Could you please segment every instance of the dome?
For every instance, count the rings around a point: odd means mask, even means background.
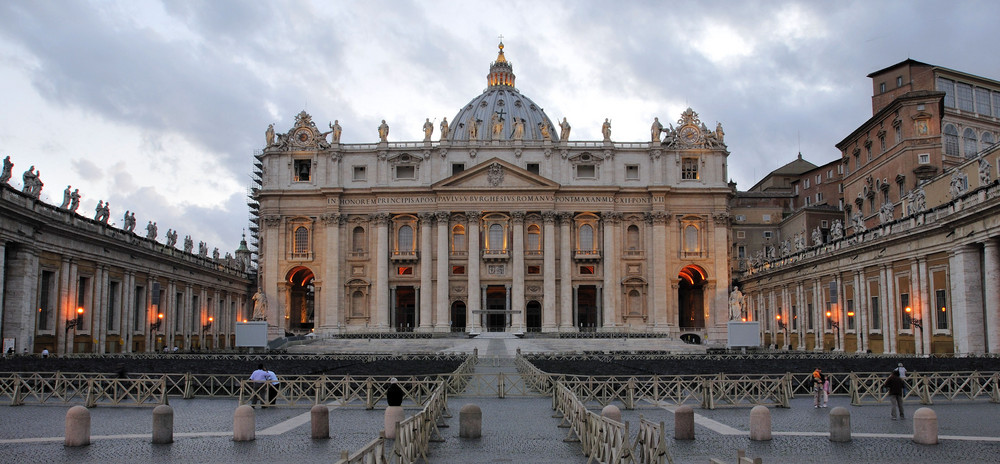
[[[514,86],[515,77],[512,70],[512,65],[505,58],[503,51],[504,46],[501,41],[497,59],[491,65],[487,79],[488,86],[483,93],[473,99],[459,111],[454,118],[449,121],[449,133],[447,139],[451,141],[468,141],[472,134],[471,123],[476,122],[476,140],[482,141],[499,140],[510,140],[515,138],[515,121],[524,121],[523,140],[542,140],[541,124],[546,124],[553,139],[558,137],[552,122],[540,107],[527,97],[522,95]],[[493,135],[493,121],[503,124],[498,137]]]

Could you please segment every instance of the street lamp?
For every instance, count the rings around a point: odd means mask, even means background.
[[[83,318],[84,308],[79,306],[76,311],[77,315],[74,317],[67,320],[65,331],[68,333],[70,329],[76,329],[81,328],[83,322]]]
[[[833,320],[831,311],[826,311],[826,315],[830,324],[835,330],[835,335],[834,346],[836,347],[839,341],[839,322]]]
[[[214,321],[214,317],[209,317],[206,324],[204,324],[202,328],[204,332],[205,331],[209,331],[211,328]]]
[[[911,317],[910,324],[921,330],[923,330],[922,323],[918,320],[913,318],[912,315],[912,309],[909,305],[905,309],[906,314]]]
[[[781,320],[781,314],[776,314],[776,322],[779,328],[784,332],[785,336],[785,340],[784,340],[789,347],[790,350],[791,346],[789,339],[789,336],[786,323]]]
[[[161,326],[164,317],[164,313],[159,313],[156,321],[150,324],[150,331],[155,332],[159,330]]]

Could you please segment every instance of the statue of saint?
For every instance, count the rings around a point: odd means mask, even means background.
[[[63,209],[67,209],[69,207],[71,200],[71,186],[67,186],[63,193],[63,200],[59,208]]]
[[[719,143],[724,143],[724,136],[725,134],[722,127],[721,123],[717,122],[716,133],[716,137]]]
[[[539,122],[539,127],[543,140],[547,141],[551,141],[551,137],[549,129],[549,125],[545,122],[541,122],[540,124]]]
[[[565,116],[563,120],[560,124],[561,131],[560,134],[560,141],[564,142],[569,140],[571,128],[567,121]]]
[[[177,232],[169,228],[166,234],[166,246],[171,248],[175,247],[177,240]]]
[[[275,136],[273,126],[273,124],[269,124],[268,128],[266,130],[266,143],[265,148],[268,147],[272,146],[274,143]]]
[[[69,210],[75,213],[79,206],[79,202],[81,197],[78,191],[78,189],[74,189],[73,193],[71,195],[71,200],[69,206]]]
[[[8,183],[12,176],[12,172],[13,164],[10,160],[9,154],[3,161],[3,169],[1,174],[0,172],[0,183]]]
[[[651,140],[654,142],[659,142],[663,128],[662,124],[658,121],[658,117],[654,117],[654,121],[651,127]]]
[[[742,320],[743,315],[744,297],[743,293],[740,291],[738,286],[734,286],[729,298],[730,320],[734,321],[738,321]]]
[[[332,135],[332,139],[333,143],[337,143],[339,144],[342,132],[342,128],[339,124],[339,120],[335,120],[332,124],[329,125]]]
[[[515,118],[514,126],[513,139],[517,141],[521,141],[523,139],[525,126],[525,120],[522,118]]]
[[[103,213],[103,200],[99,200],[98,204],[95,208],[95,213],[94,220],[96,221],[100,221],[100,219]]]
[[[432,135],[433,129],[433,125],[427,117],[423,125],[423,129],[425,136],[423,141],[430,141]]]
[[[252,318],[255,321],[263,321],[267,319],[267,299],[265,293],[259,288],[253,297],[254,305],[254,310]]]
[[[503,125],[503,120],[498,114],[494,113],[491,118],[492,139],[497,140],[502,139]]]
[[[378,128],[378,132],[381,142],[386,142],[389,131],[389,127],[384,119],[383,119],[380,124]]]
[[[184,252],[187,253],[192,253],[193,249],[193,241],[190,235],[185,236],[184,245]]]
[[[146,228],[147,231],[146,238],[150,239],[155,240],[157,235],[157,226],[153,221],[149,221]]]
[[[449,127],[446,116],[441,120],[440,126],[441,140],[445,140],[448,137],[449,133]]]
[[[38,177],[34,170],[34,166],[31,166],[28,171],[25,171],[22,176],[23,182],[22,192],[32,196],[32,190],[34,186],[34,180]]]
[[[478,124],[479,120],[476,119],[474,115],[471,115],[468,121],[468,126],[469,139],[470,141],[478,139]]]
[[[602,129],[601,130],[603,135],[604,141],[610,141],[611,133],[611,126],[610,122],[608,118],[607,117],[605,121],[602,125]]]

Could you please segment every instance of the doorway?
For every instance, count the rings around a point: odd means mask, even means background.
[[[706,278],[704,270],[697,266],[689,265],[682,269],[679,274],[678,299],[678,325],[682,328],[705,328],[704,303],[704,293]]]
[[[501,285],[489,285],[486,290],[486,330],[490,332],[504,332],[509,325],[509,313],[507,310],[507,290],[505,286]]]
[[[407,332],[412,331],[416,324],[416,299],[414,286],[401,286],[395,288],[394,317],[394,326],[397,332]]]

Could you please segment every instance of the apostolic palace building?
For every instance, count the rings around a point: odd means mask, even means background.
[[[516,89],[514,71],[501,46],[486,76],[486,89],[438,125],[426,122],[423,141],[390,141],[388,123],[370,129],[375,143],[342,144],[339,120],[322,132],[304,111],[284,134],[268,129],[267,145],[257,157],[259,187],[254,188],[251,207],[259,220],[260,289],[272,334],[314,332],[318,335],[373,331],[458,332],[569,332],[588,331],[658,333],[724,344],[728,318],[729,258],[728,200],[734,192],[727,182],[727,151],[721,124],[708,128],[690,108],[665,128],[655,119],[647,141],[615,142],[609,121],[602,128],[603,140],[573,140],[567,120],[553,122],[540,106]]]

